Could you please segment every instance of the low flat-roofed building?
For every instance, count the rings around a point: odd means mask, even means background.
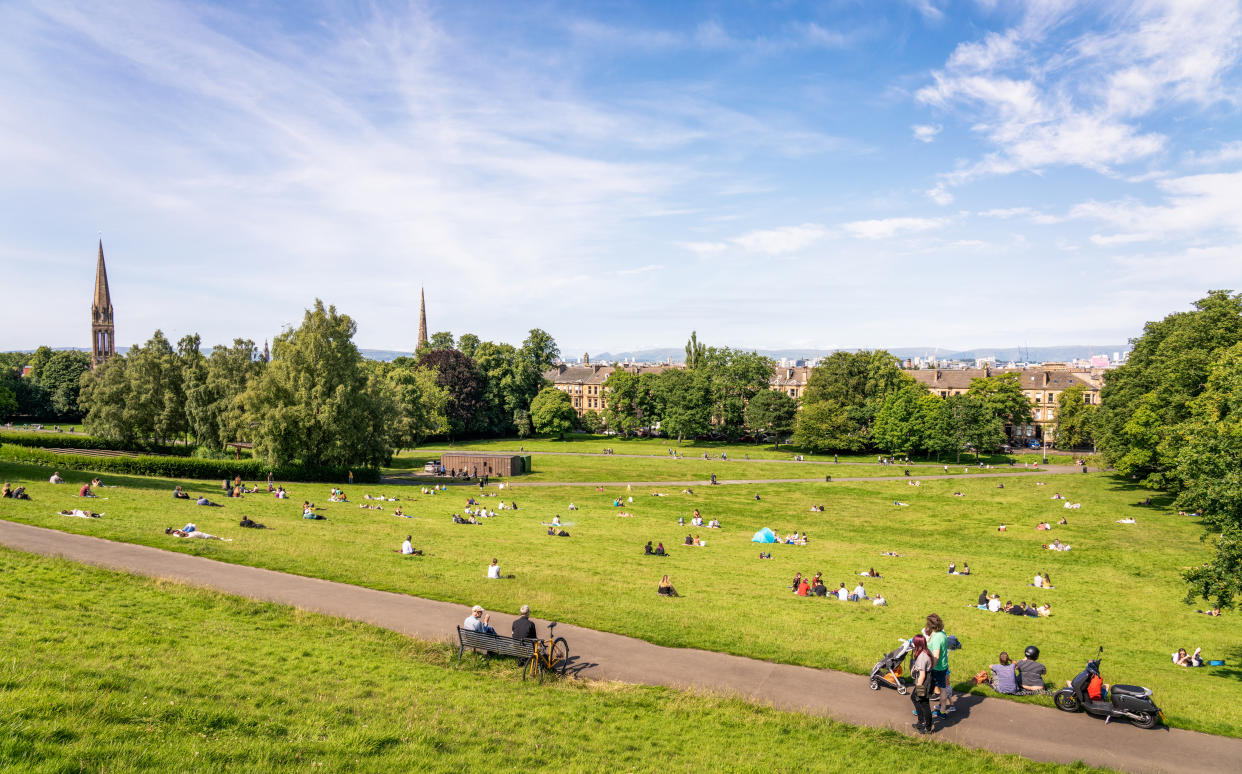
[[[459,452],[444,452],[441,456],[441,464],[445,471],[461,475],[463,472],[473,477],[490,476],[514,476],[531,472],[531,457],[527,455],[504,454],[466,451]]]

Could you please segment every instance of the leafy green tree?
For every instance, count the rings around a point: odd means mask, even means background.
[[[312,309],[308,309],[300,326],[276,336],[271,361],[242,397],[247,411],[254,424],[253,435],[256,455],[275,465],[295,462],[313,466],[381,465],[391,457],[389,433],[396,416],[393,403],[376,378],[363,367],[361,355],[352,340],[357,328],[353,320],[317,298]]]
[[[819,402],[829,402],[836,406],[837,422],[848,421],[849,429],[844,437],[861,440],[863,447],[869,442],[872,426],[886,396],[912,381],[911,377],[901,372],[897,358],[883,350],[852,352],[836,352],[823,360],[813,369],[802,399],[803,408]],[[840,450],[854,450],[851,446]]]
[[[38,380],[40,385],[47,393],[53,414],[63,417],[79,418],[81,414],[78,403],[81,375],[90,370],[90,356],[82,352],[68,350],[53,353],[42,366]]]
[[[605,416],[608,427],[628,437],[637,430],[649,426],[659,418],[655,415],[656,401],[653,393],[654,377],[649,374],[641,376],[622,370],[612,372],[603,385],[606,402]]]
[[[863,450],[866,446],[866,439],[861,435],[856,421],[850,414],[849,409],[831,400],[820,400],[803,406],[797,417],[793,437],[795,446],[810,452],[854,452]]]
[[[709,431],[711,424],[711,392],[709,376],[702,370],[667,369],[655,379],[655,389],[661,428],[664,432],[677,437],[679,446],[686,437],[694,437]]]
[[[206,359],[198,351],[198,336],[182,338],[179,349],[186,394],[186,412],[190,427],[199,444],[215,451],[221,451],[227,443],[249,440],[252,418],[248,416],[243,397],[246,391],[261,375],[265,367],[254,341],[247,339],[235,339],[231,347],[215,346]]]
[[[529,331],[528,337],[524,340],[521,350],[521,355],[530,365],[536,374],[540,375],[549,370],[560,357],[560,350],[552,336],[542,329],[534,328]]]
[[[36,350],[30,355],[26,364],[30,366],[30,372],[24,377],[36,383],[40,383],[44,368],[54,355],[53,351],[49,346],[44,345],[36,348]]]
[[[745,426],[745,409],[750,400],[763,391],[768,390],[773,371],[773,364],[770,359],[753,352],[749,353],[735,349],[709,347],[694,370],[705,370],[708,376],[712,399],[712,425],[731,439],[741,434]]]
[[[604,429],[604,418],[602,414],[591,410],[586,410],[582,415],[578,417],[577,424],[578,428],[588,433],[598,433]]]
[[[6,385],[0,384],[0,419],[8,419],[16,413],[18,405],[14,390]]]
[[[483,407],[477,419],[476,432],[510,436],[516,430],[512,419],[518,411],[528,411],[532,401],[542,385],[543,381],[535,359],[523,350],[519,350],[506,343],[481,342],[475,350],[474,361],[481,375],[483,384]]]
[[[433,368],[420,368],[407,359],[402,365],[390,367],[382,378],[386,380],[386,388],[394,405],[395,414],[391,430],[392,442],[398,450],[417,448],[428,436],[445,431],[449,425],[446,413],[449,399],[449,391],[437,383],[437,374]]]
[[[922,399],[927,396],[927,390],[918,385],[911,384],[887,394],[884,399],[880,409],[877,414],[871,435],[872,441],[879,449],[892,453],[902,452],[907,453],[922,447],[922,421],[924,417],[922,409]]]
[[[1185,510],[1202,512],[1204,523],[1212,532],[1215,553],[1211,562],[1188,571],[1184,576],[1190,585],[1189,598],[1203,597],[1222,607],[1232,607],[1242,590],[1242,347],[1241,343],[1223,351],[1213,365],[1203,391],[1189,406],[1191,417],[1177,428],[1175,436],[1179,448],[1175,473],[1171,478],[1178,485],[1176,505]]]
[[[185,401],[180,362],[171,344],[157,329],[150,339],[141,347],[133,347],[127,355],[128,365],[126,370],[130,386],[125,413],[126,419],[132,423],[134,435],[163,442],[183,434],[188,426],[185,410]]]
[[[947,399],[952,413],[956,433],[963,445],[973,449],[978,460],[980,452],[995,452],[1005,443],[1006,438],[1003,421],[980,397],[968,394],[951,396]]]
[[[457,344],[457,349],[468,357],[473,358],[476,350],[480,343],[480,339],[477,335],[470,333],[466,333],[459,338]]]
[[[987,377],[972,379],[967,394],[980,400],[992,415],[1002,423],[1002,429],[1032,422],[1030,401],[1024,394],[1018,373],[1010,372]]]
[[[84,428],[91,434],[109,440],[131,443],[136,439],[135,423],[129,413],[131,390],[127,357],[118,354],[110,358],[97,368],[82,375],[80,388],[79,405],[85,411]]]
[[[559,438],[563,438],[565,433],[573,429],[577,416],[568,394],[553,387],[546,387],[539,392],[531,403],[530,418],[537,433],[547,435],[555,435]]]
[[[1093,427],[1098,447],[1120,475],[1140,478],[1147,486],[1180,489],[1176,468],[1185,441],[1177,428],[1191,417],[1191,404],[1204,389],[1212,366],[1223,351],[1242,341],[1242,295],[1216,289],[1195,303],[1194,311],[1174,313],[1159,321],[1147,322],[1143,335],[1133,341],[1127,364],[1106,373],[1100,406]]]
[[[960,461],[960,453],[966,441],[955,421],[953,408],[948,401],[930,393],[926,393],[919,398],[919,420],[923,450],[939,459],[943,454],[956,453],[956,459]]]
[[[513,423],[516,428],[518,437],[524,439],[531,436],[534,429],[532,424],[530,411],[524,410],[519,410],[514,412]]]
[[[1093,443],[1093,431],[1092,427],[1097,407],[1086,403],[1087,390],[1085,385],[1077,384],[1059,393],[1058,398],[1054,441],[1059,448],[1069,449],[1090,447]]]
[[[694,369],[698,367],[705,357],[706,351],[706,345],[698,341],[697,336],[697,331],[693,331],[685,347],[685,365],[687,369]]]
[[[451,332],[445,331],[433,333],[429,339],[429,345],[432,350],[450,350],[454,349],[454,339]]]
[[[759,392],[748,403],[745,410],[745,419],[746,427],[756,434],[775,434],[777,444],[793,430],[797,413],[797,401],[782,391],[768,389]]]

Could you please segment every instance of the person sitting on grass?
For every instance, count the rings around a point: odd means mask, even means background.
[[[287,491],[282,486],[278,486],[274,495],[276,499],[288,499],[288,495]]]
[[[965,576],[969,576],[971,573],[970,568],[968,564],[964,564],[962,569],[959,574]]]
[[[1011,695],[1017,693],[1018,689],[1016,665],[1011,661],[1007,652],[1002,651],[999,655],[999,663],[989,666],[992,673],[990,684],[998,693]]]
[[[841,583],[839,587],[835,592],[837,597],[839,601],[849,601],[849,593],[844,583]]]
[[[551,536],[564,537],[570,537],[570,533],[562,529],[557,528],[552,526],[548,526],[547,535]]]
[[[1068,525],[1068,523],[1067,519],[1063,516],[1057,523],[1059,525]]]
[[[486,577],[489,579],[502,579],[501,570],[498,563],[498,558],[493,558],[493,559],[487,569]]]
[[[1040,650],[1034,645],[1027,647],[1024,652],[1024,658],[1016,664],[1016,670],[1018,675],[1019,695],[1041,694],[1045,693],[1044,677],[1046,673],[1046,667],[1038,661]]]
[[[644,548],[644,555],[649,556],[654,555],[654,549],[653,551],[652,541],[648,541]]]
[[[868,599],[865,589],[861,581],[859,581],[856,586],[852,594],[853,601],[859,601]]]
[[[706,526],[707,528],[718,529],[721,527],[720,522],[714,518],[708,522]]]
[[[887,602],[882,594],[878,594],[872,601],[874,606],[887,606]]]
[[[243,516],[239,523],[240,527],[256,529],[266,529],[265,525],[256,522],[247,516]]]
[[[948,569],[948,574],[952,575],[957,574],[956,566],[956,562],[950,562]]]
[[[200,496],[196,501],[196,505],[200,506],[219,507],[223,507],[222,505],[215,503],[211,501],[205,496]]]
[[[324,516],[315,512],[313,505],[305,504],[303,511],[302,518],[309,520],[327,520]]]
[[[461,628],[470,631],[493,635],[497,634],[494,628],[489,625],[490,615],[485,615],[483,606],[475,605],[472,608],[471,615],[466,618]]]
[[[60,475],[58,471],[55,471],[49,479],[49,483],[54,484],[59,484],[64,483],[64,479]]]
[[[423,552],[419,549],[415,549],[412,544],[412,535],[407,535],[400,549],[400,553],[403,555],[412,556],[422,556]]]
[[[654,555],[659,556],[666,556],[667,554],[662,542],[657,544],[657,545],[654,551]]]
[[[86,498],[93,498],[97,496],[91,489],[91,486],[88,482],[87,484],[83,484],[79,491],[79,497]]]
[[[1051,613],[1051,609],[1049,604],[1045,603],[1036,609],[1036,617],[1050,617]]]
[[[810,592],[813,595],[819,597],[826,597],[828,594],[828,589],[819,576],[816,576],[811,587]]]
[[[696,545],[692,535],[688,534],[685,538],[683,544],[687,546],[691,546]]]
[[[185,492],[180,485],[176,485],[173,492],[173,497],[176,499],[190,499],[189,495]]]
[[[1001,612],[1003,608],[998,594],[993,594],[987,605],[988,612]]]
[[[659,596],[678,597],[678,593],[671,583],[669,577],[666,573],[657,585],[657,593]]]
[[[988,602],[989,598],[986,589],[984,589],[979,596],[977,602],[977,607],[981,609],[986,609]]]

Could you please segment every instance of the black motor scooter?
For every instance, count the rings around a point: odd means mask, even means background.
[[[1054,696],[1054,703],[1058,709],[1069,712],[1085,711],[1089,715],[1110,719],[1125,718],[1139,728],[1152,729],[1164,720],[1163,712],[1152,702],[1152,691],[1144,687],[1129,685],[1111,685],[1107,701],[1092,700],[1087,695],[1087,688],[1092,677],[1100,675],[1099,666],[1103,649],[1101,645],[1096,659],[1088,662],[1085,669],[1071,681],[1071,687],[1061,689]]]

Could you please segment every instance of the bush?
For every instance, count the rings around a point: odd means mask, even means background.
[[[165,457],[148,455],[105,457],[50,452],[42,449],[7,444],[0,444],[0,459],[10,462],[70,470],[188,479],[217,480],[239,476],[248,481],[264,480],[270,471],[275,479],[287,481],[326,482],[344,482],[347,478],[348,470],[339,468],[312,468],[301,466],[288,466],[275,468],[258,459],[228,460],[197,459],[186,457]],[[354,469],[355,483],[379,483],[380,470],[372,468]]]
[[[127,443],[120,441],[109,441],[99,437],[41,432],[0,431],[0,443],[4,443],[27,447],[46,448],[62,448],[96,450],[109,450],[133,452],[144,452],[180,456],[189,456],[192,451],[189,447],[142,442]]]

